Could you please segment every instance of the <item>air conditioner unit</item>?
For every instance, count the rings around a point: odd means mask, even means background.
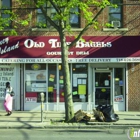
[[[112,21],[111,24],[112,24],[114,28],[116,28],[120,27],[121,23],[120,25],[120,21]]]

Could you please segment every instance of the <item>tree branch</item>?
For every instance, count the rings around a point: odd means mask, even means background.
[[[40,6],[39,9],[41,9],[42,12],[45,17],[52,26],[58,31],[59,31],[59,26],[47,15],[46,10],[43,6]],[[37,6],[37,0],[34,0],[34,1]]]
[[[83,29],[75,39],[75,41],[74,39],[70,45],[67,46],[70,48],[74,46],[75,44],[81,37],[86,30],[88,30],[88,28],[93,24],[93,20],[94,22],[101,13],[104,9],[105,8],[101,8],[100,10],[92,20],[92,22],[91,22],[84,27],[86,28],[83,28]]]
[[[57,12],[59,14],[61,14],[55,3],[51,0],[49,0],[49,1]]]

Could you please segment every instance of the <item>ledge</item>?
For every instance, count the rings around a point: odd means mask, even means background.
[[[4,30],[0,30],[0,32],[6,32],[14,30],[12,29],[2,29]]]
[[[124,31],[128,31],[128,28],[103,28],[103,31],[109,32],[116,31],[122,31],[120,32]]]
[[[49,32],[47,31],[52,32],[57,32],[57,30],[55,29],[49,28],[51,29],[45,28],[32,28],[31,31],[37,32],[41,31],[42,32],[47,32],[45,31]],[[82,31],[84,29],[82,28],[72,28],[71,31],[76,31],[74,32],[78,31]]]

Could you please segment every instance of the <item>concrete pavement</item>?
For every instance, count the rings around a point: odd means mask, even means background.
[[[48,129],[52,128],[50,129],[93,129],[97,128],[102,129],[112,129],[114,128],[119,129],[119,128],[123,129],[127,129],[132,127],[135,128],[139,128],[140,130],[140,112],[114,112],[119,115],[119,121],[115,122],[91,122],[85,123],[87,122],[69,123],[65,123],[64,121],[60,121],[60,120],[64,120],[65,115],[64,112],[52,111],[48,111],[43,113],[43,121],[41,118],[41,112],[23,111],[14,111],[12,115],[10,116],[5,116],[6,112],[2,111],[0,113],[0,129],[5,129],[9,128],[13,129],[36,128],[40,129],[41,128]]]

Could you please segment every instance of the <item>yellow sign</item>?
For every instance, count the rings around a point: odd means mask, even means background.
[[[82,84],[80,85],[78,85],[78,94],[81,95],[85,95],[86,93],[86,85]]]
[[[64,96],[64,92],[62,92],[61,95]]]
[[[102,92],[106,92],[106,89],[104,88],[101,89]]]
[[[60,79],[63,79],[63,76],[60,76]]]
[[[51,74],[50,73],[49,81],[54,82],[55,75]]]
[[[48,92],[53,92],[53,87],[48,87]]]
[[[55,76],[56,75],[50,74],[50,78],[54,78]]]
[[[31,68],[34,70],[37,70],[41,68],[40,64],[34,64],[32,66],[31,64]]]
[[[49,81],[54,82],[54,78],[49,78]]]

